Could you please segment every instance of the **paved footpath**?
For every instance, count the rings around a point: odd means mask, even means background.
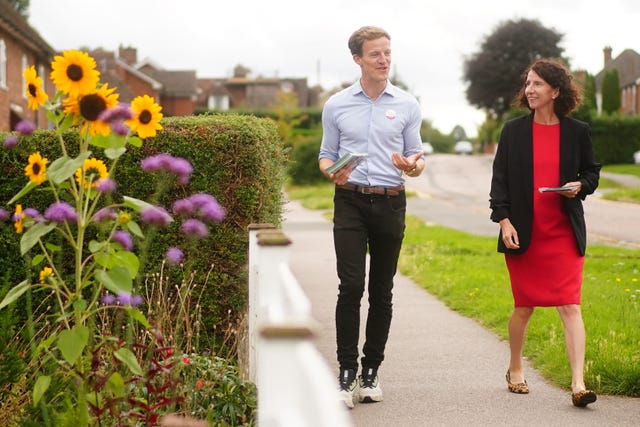
[[[384,402],[358,405],[349,412],[355,427],[441,426],[640,426],[640,399],[600,396],[597,402],[584,409],[572,407],[569,392],[550,384],[527,365],[527,380],[532,391],[528,396],[508,393],[504,376],[508,363],[508,344],[474,321],[458,314],[404,276],[397,274],[394,291],[394,314],[385,360],[379,371],[384,395]],[[313,315],[320,325],[316,339],[317,347],[336,373],[334,315],[337,287],[331,222],[324,217],[322,211],[305,210],[297,201],[289,201],[284,208],[283,230],[292,241],[290,248],[290,262],[293,272],[311,301]],[[367,307],[365,294],[362,312]]]

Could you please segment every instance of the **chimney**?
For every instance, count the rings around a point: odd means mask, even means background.
[[[129,65],[134,66],[137,62],[137,49],[132,47],[127,47],[119,46],[119,50],[118,55],[119,59],[120,59]]]
[[[604,54],[604,66],[605,68],[611,63],[612,59],[612,49],[610,46],[606,46],[603,50]]]

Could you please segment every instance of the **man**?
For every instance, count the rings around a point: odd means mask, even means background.
[[[383,399],[377,372],[383,359],[392,315],[392,288],[405,227],[406,200],[403,174],[412,177],[420,176],[425,166],[420,134],[422,120],[420,107],[415,97],[394,86],[388,81],[391,60],[390,35],[381,28],[366,26],[354,31],[348,43],[353,59],[362,71],[359,81],[331,97],[325,104],[322,115],[323,135],[319,156],[319,167],[323,174],[335,183],[333,232],[338,276],[340,281],[336,312],[337,357],[339,365],[339,386],[341,398],[352,409],[356,400],[363,402],[377,402]],[[370,256],[368,288],[369,308],[366,323],[366,333],[361,362],[362,370],[358,377],[358,349],[361,300],[364,292],[366,260],[367,252]],[[330,173],[325,170],[347,153],[367,153],[364,161]]]

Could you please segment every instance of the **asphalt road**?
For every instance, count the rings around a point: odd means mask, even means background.
[[[438,224],[480,235],[497,236],[498,226],[490,221],[489,195],[493,155],[478,155],[468,156],[441,154],[427,156],[427,167],[420,177],[407,179],[406,184],[408,189],[417,192],[418,197],[408,198],[408,212]],[[602,190],[598,190],[584,201],[585,217],[589,243],[601,243],[640,248],[640,205],[636,204],[607,201],[601,198]],[[640,186],[640,178],[628,182]],[[626,178],[606,175],[621,180]]]

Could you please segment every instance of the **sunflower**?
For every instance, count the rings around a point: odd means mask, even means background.
[[[28,159],[28,164],[25,168],[25,175],[29,177],[30,181],[37,185],[40,184],[46,180],[46,166],[48,159],[41,156],[39,152],[31,154]]]
[[[107,178],[109,175],[106,165],[102,160],[94,158],[90,158],[85,160],[82,168],[77,169],[76,174],[75,172],[76,181],[85,188],[95,187],[97,180]]]
[[[83,94],[93,92],[98,84],[100,74],[96,69],[96,61],[85,52],[74,50],[68,50],[63,52],[62,56],[56,55],[51,65],[52,66],[51,79],[59,90],[72,97],[77,97]]]
[[[28,101],[28,107],[33,110],[36,110],[47,101],[48,97],[47,93],[43,91],[43,82],[41,77],[37,76],[37,75],[34,65],[25,69],[23,75],[26,82],[26,94]]]
[[[23,222],[24,216],[22,212],[22,205],[17,203],[15,212],[13,216],[14,226],[17,233],[20,234],[23,232]]]
[[[108,135],[110,132],[110,124],[99,119],[101,113],[107,109],[115,107],[118,103],[119,94],[114,93],[115,88],[109,88],[107,82],[96,90],[78,97],[68,97],[63,102],[65,114],[74,114],[77,119],[85,121],[80,132],[88,130],[91,135]]]
[[[40,283],[43,284],[46,282],[47,278],[53,275],[53,271],[51,267],[46,266],[40,271],[39,275]]]
[[[161,112],[162,107],[156,103],[153,98],[147,95],[142,95],[133,99],[131,103],[131,108],[133,112],[133,118],[125,122],[132,130],[133,132],[137,132],[140,138],[154,137],[156,134],[156,130],[161,130],[162,126],[159,123],[163,116]]]

